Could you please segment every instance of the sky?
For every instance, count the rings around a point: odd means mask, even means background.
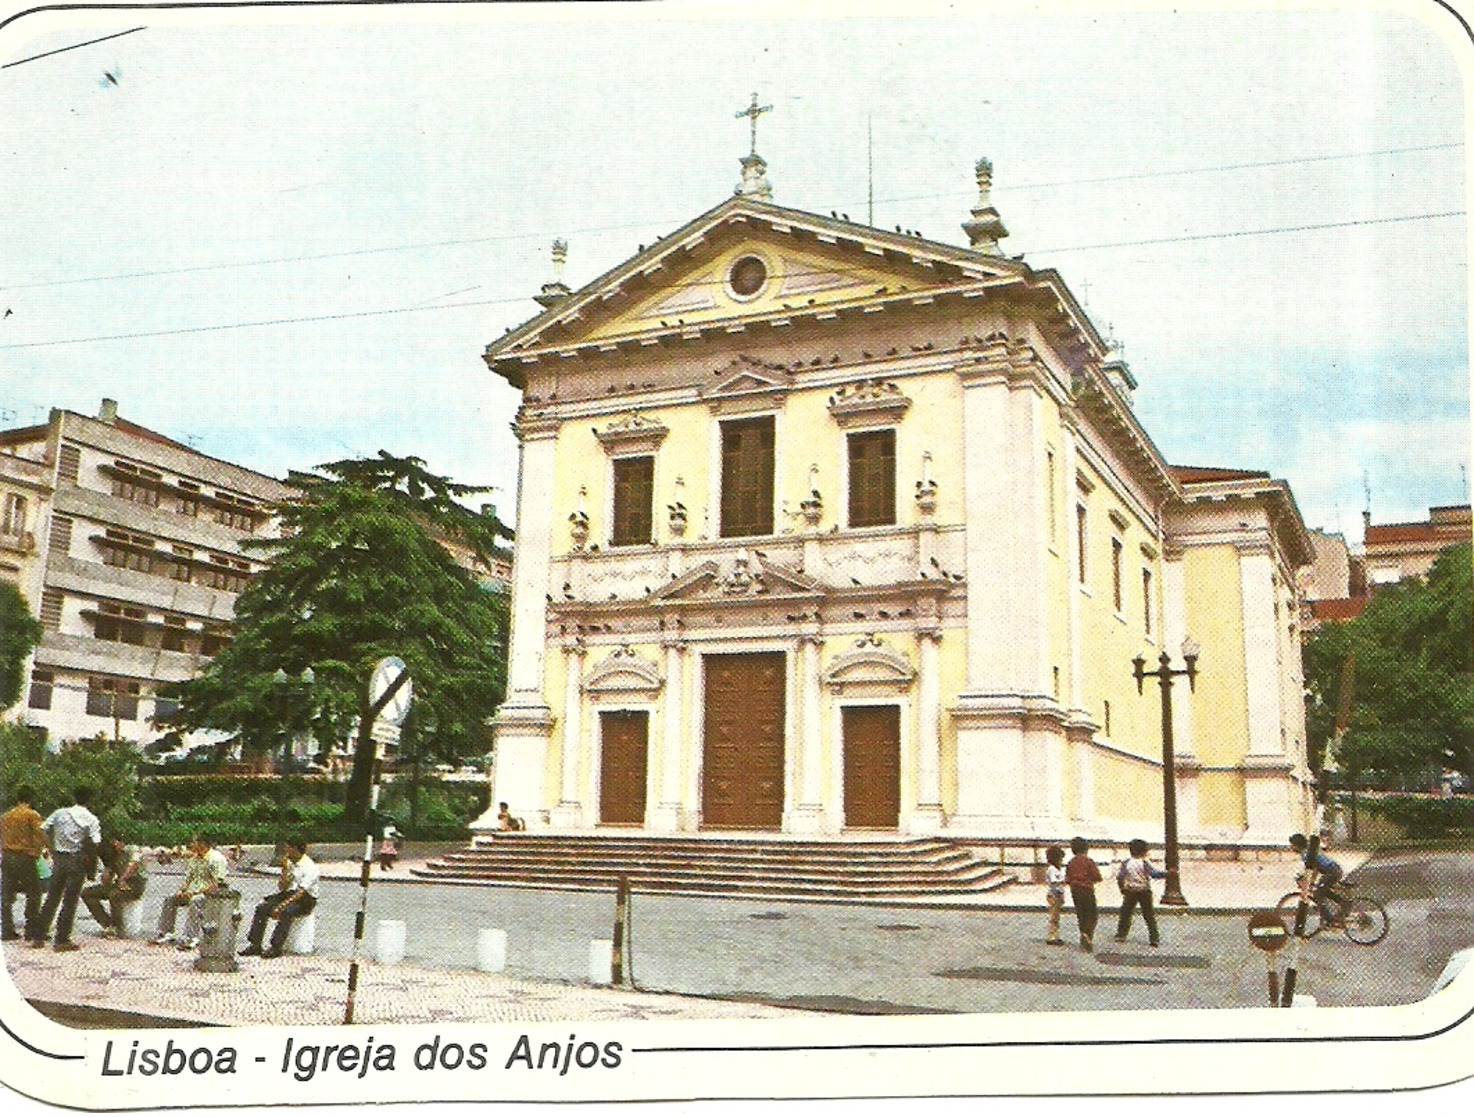
[[[1169,462],[1264,469],[1290,481],[1307,524],[1359,538],[1367,488],[1375,523],[1424,518],[1430,505],[1466,502],[1470,442],[1465,121],[1456,24],[1430,0],[1412,0],[1407,12],[1125,11],[1105,8],[1033,15],[918,0],[902,5],[484,5],[51,13],[17,18],[0,32],[0,426],[43,421],[50,406],[92,413],[108,395],[125,417],[267,474],[383,449],[422,456],[433,470],[495,488],[489,498],[510,519],[516,486],[515,392],[483,365],[486,344],[533,315],[555,236],[571,243],[566,280],[576,288],[731,194],[750,135],[741,111],[756,91],[766,105],[757,136],[778,204],[863,219],[872,174],[875,224],[962,245],[978,156],[994,160],[994,200],[1011,232],[1004,250],[1060,271],[1100,327],[1120,342],[1138,384],[1136,412]]]

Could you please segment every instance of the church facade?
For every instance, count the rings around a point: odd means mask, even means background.
[[[1163,809],[1160,701],[1155,681],[1139,694],[1132,659],[1168,652],[1176,666],[1189,635],[1201,646],[1196,686],[1174,689],[1178,815],[1184,844],[1279,844],[1309,816],[1296,582],[1310,545],[1287,484],[1255,472],[1169,467],[1132,411],[1134,382],[1057,273],[1004,255],[986,160],[976,167],[979,192],[962,247],[776,205],[755,152],[736,194],[574,292],[557,279],[543,288],[540,314],[486,348],[488,367],[524,392],[515,427],[521,454],[507,699],[497,715],[493,803],[504,801],[535,830],[842,835],[854,831],[1034,842],[1087,836],[1160,840]]]

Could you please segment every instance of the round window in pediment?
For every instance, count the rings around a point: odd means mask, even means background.
[[[729,269],[727,280],[729,288],[738,299],[750,299],[756,296],[762,291],[768,280],[768,267],[762,259],[754,255],[747,255],[736,260]]]

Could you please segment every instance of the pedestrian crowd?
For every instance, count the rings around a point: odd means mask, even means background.
[[[146,852],[114,835],[103,835],[100,819],[91,811],[92,791],[82,786],[73,790],[70,803],[41,818],[33,788],[17,786],[0,820],[0,936],[5,942],[24,940],[38,949],[50,942],[58,953],[81,949],[72,935],[79,901],[97,923],[102,937],[129,937],[128,908],[142,899],[149,880]],[[229,872],[247,863],[239,843],[227,854],[196,834],[185,847],[158,851],[153,857],[160,866],[182,861],[183,873],[179,886],[163,898],[152,943],[188,951],[198,949],[203,932],[207,899],[230,891]],[[294,921],[312,912],[318,897],[319,873],[304,839],[286,840],[277,891],[256,906],[244,955],[280,956]],[[21,922],[16,925],[16,900],[24,899]],[[267,926],[274,921],[270,942],[263,946]]]

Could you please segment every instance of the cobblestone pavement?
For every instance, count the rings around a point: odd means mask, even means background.
[[[631,968],[639,988],[682,996],[653,999],[587,985],[588,941],[612,936],[612,893],[471,886],[380,878],[371,889],[365,957],[371,954],[377,921],[397,918],[407,923],[407,957],[401,966],[368,966],[362,982],[364,1011],[395,1020],[600,1018],[608,1012],[736,1016],[763,1012],[761,1005],[861,1013],[1032,1011],[1095,1009],[1256,1007],[1267,1001],[1265,957],[1248,945],[1244,914],[1205,914],[1202,907],[1236,893],[1248,908],[1268,906],[1291,885],[1293,865],[1239,865],[1232,880],[1221,866],[1188,865],[1183,877],[1193,909],[1160,911],[1163,946],[1151,950],[1138,918],[1127,943],[1114,943],[1116,894],[1111,884],[1101,886],[1102,916],[1094,953],[1045,945],[1040,886],[1016,885],[984,906],[923,907],[821,904],[636,894],[633,900]],[[84,949],[71,955],[7,949],[6,963],[24,996],[191,1018],[272,1019],[283,1002],[304,1019],[329,1019],[340,1009],[359,889],[344,879],[327,879],[318,913],[315,957],[242,961],[241,975],[200,975],[174,950],[88,937],[91,920],[79,919]],[[1341,936],[1323,935],[1301,949],[1299,989],[1326,1005],[1396,1004],[1421,999],[1451,951],[1474,942],[1468,853],[1395,854],[1361,870],[1368,892],[1386,900],[1393,928],[1376,948],[1357,947]],[[483,975],[474,970],[476,933],[498,927],[508,934],[507,975]],[[238,877],[244,918],[273,885],[270,877]],[[160,872],[145,900],[149,927],[172,880]],[[1067,911],[1063,931],[1073,943],[1076,924]]]
[[[4,964],[22,997],[69,1006],[100,1007],[181,1021],[239,1024],[340,1024],[343,1018],[348,966],[342,959],[320,956],[245,961],[237,973],[203,973],[192,968],[194,955],[139,942],[84,938],[84,949],[67,955],[5,943]],[[729,1004],[692,998],[527,980],[475,972],[364,963],[354,1009],[356,1023],[612,1021],[650,1019],[771,1018],[794,1015],[789,1010],[758,1004]]]

